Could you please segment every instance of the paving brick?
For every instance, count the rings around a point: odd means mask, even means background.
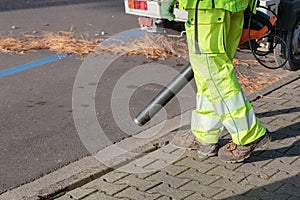
[[[288,200],[299,200],[299,197],[292,196],[287,199]]]
[[[285,152],[290,148],[289,146],[285,144],[279,143],[279,141],[273,141],[275,142],[270,142],[267,149],[270,151],[271,150],[273,150],[279,153],[282,153],[283,156]]]
[[[268,178],[269,177],[276,173],[279,170],[273,169],[271,169],[263,168],[264,164],[265,165],[269,162],[271,161],[267,160],[261,160],[263,161],[258,161],[249,163],[245,163],[235,170],[236,171],[241,172],[245,172],[250,174],[257,175],[259,176]],[[255,160],[254,158],[253,160]]]
[[[159,172],[159,170],[155,171],[153,171],[145,173],[135,173],[135,174],[138,178],[143,179],[147,178],[147,177]]]
[[[173,163],[174,162],[180,158],[180,156],[184,154],[186,150],[182,149],[176,149],[178,150],[171,152],[173,153],[165,152],[164,153],[164,149],[159,149],[159,150],[152,152],[154,153],[149,154],[149,156],[156,158],[160,158],[158,159],[163,160],[169,163]]]
[[[96,192],[98,193],[94,193],[84,198],[84,200],[121,200],[118,198],[114,198],[116,197],[109,196],[104,193]],[[127,198],[123,198],[123,200],[128,200]]]
[[[186,171],[178,175],[178,177],[187,179],[192,180],[194,180],[202,184],[207,185],[208,185],[220,178],[220,176],[213,175],[209,175],[198,172],[196,169],[191,168]]]
[[[189,180],[184,178],[180,178],[169,175],[168,175],[164,172],[160,172],[156,174],[145,179],[148,181],[155,181],[164,183],[169,185],[174,188],[177,188],[182,185],[188,182]]]
[[[101,177],[103,179],[108,182],[112,183],[129,175],[129,173],[127,173],[120,171],[117,170],[113,171],[109,173],[108,173]]]
[[[266,110],[269,110],[265,108],[263,108],[269,104],[269,102],[267,101],[263,101],[261,100],[259,101],[252,102],[253,107],[258,108],[262,108]]]
[[[276,182],[274,182],[268,185],[264,185],[263,188],[268,192],[274,192],[275,191],[285,183],[278,181]]]
[[[64,194],[66,195],[56,198],[54,199],[58,200],[72,200],[72,199],[68,194]]]
[[[166,184],[161,184],[147,191],[150,193],[159,193],[159,194],[171,197],[173,199],[182,199],[192,194],[194,192],[190,191],[185,191],[173,188]]]
[[[191,167],[192,168],[200,170],[198,171],[204,173],[210,170],[215,167],[216,167],[216,164],[200,162],[195,158],[189,157],[186,158],[176,163],[175,164],[175,165]]]
[[[285,157],[286,155],[287,154],[276,151],[276,149],[268,149],[269,150],[261,151],[261,153],[256,157],[257,156],[252,156],[247,160],[254,162],[261,160],[263,161],[267,161],[266,165],[264,167],[268,165],[268,163],[272,162],[275,159],[282,158],[280,157]],[[274,142],[270,143],[271,144]],[[272,148],[272,146],[270,147]],[[253,155],[255,155],[254,153]]]
[[[296,80],[295,82],[293,82],[285,86],[284,87],[286,93],[286,90],[290,90],[291,88],[291,93],[294,93],[296,88],[299,88],[299,83],[298,85]]]
[[[291,121],[292,122],[296,122],[296,123],[300,121],[300,114],[296,115],[295,116]]]
[[[275,132],[271,134],[272,138],[273,136],[275,141],[276,138],[274,138],[278,135],[276,134],[286,136],[284,137],[279,138],[279,139],[287,137],[294,137],[299,135],[299,128],[298,130],[297,126],[290,126],[291,127],[286,127]],[[292,128],[294,127],[294,129]]]
[[[104,193],[112,196],[113,195],[123,190],[128,187],[126,184],[117,184],[108,182],[100,178],[99,178],[83,186],[82,187],[82,188],[87,189],[96,189],[100,191],[100,192],[104,192]]]
[[[250,184],[257,187],[261,187],[266,185],[273,184],[276,189],[276,185],[278,185],[277,188],[279,187],[281,183],[274,183],[272,179],[268,178],[270,179],[264,179],[259,177],[255,175],[251,175],[249,176],[242,181],[241,184]],[[271,190],[270,186],[269,189],[270,190]]]
[[[259,120],[261,121],[261,122],[264,126],[265,127],[271,132],[274,132],[282,129],[282,125],[278,124],[280,125],[275,124],[271,124],[273,125],[263,122],[266,120],[264,119]]]
[[[263,199],[256,197],[252,196],[250,199],[249,197],[242,195],[237,195],[235,196],[234,196],[226,198],[226,200],[263,200]]]
[[[138,177],[133,174],[133,175],[128,176],[123,178],[116,182],[114,183],[119,184],[132,186],[134,187],[141,191],[145,191],[150,188],[160,183],[160,180],[150,179],[152,180],[146,179],[148,180],[138,178]]]
[[[157,199],[155,200],[172,200],[172,198],[167,196],[162,196]]]
[[[273,116],[269,118],[270,120],[266,123],[273,128],[276,127],[276,130],[283,128],[287,126],[287,123],[283,122],[283,121],[282,117],[277,116]]]
[[[157,160],[157,158],[153,157],[152,157],[146,156],[148,157],[143,157],[139,159],[133,161],[132,163],[136,165],[138,167],[144,168]]]
[[[282,109],[283,106],[287,107],[285,106],[289,105],[286,103],[290,102],[290,99],[285,98],[285,95],[281,96],[283,97],[276,98],[275,96],[274,100],[276,100],[272,103],[274,103],[274,108],[281,109]]]
[[[76,188],[76,189],[71,191],[67,193],[68,194],[66,195],[71,197],[71,199],[78,200],[83,198],[97,191],[97,189],[93,188],[84,188],[78,187],[80,188]]]
[[[296,175],[298,176],[294,176],[284,179],[281,180],[282,182],[292,184],[294,186],[299,188],[300,190],[300,174]]]
[[[187,184],[181,187],[180,186],[180,190],[196,192],[204,196],[204,197],[208,197],[210,198],[224,190],[223,188],[217,188],[204,185],[200,184],[196,181],[192,181]]]
[[[160,160],[157,160],[144,167],[147,171],[154,171],[159,170],[166,167],[167,166],[171,164],[170,162],[167,162],[163,160],[159,159]]]
[[[274,160],[268,164],[267,165],[266,167],[276,169],[278,169],[282,171],[285,171],[291,174],[292,175],[298,175],[296,174],[300,173],[300,163],[296,163],[298,162],[292,163],[292,162],[298,159],[298,156],[294,156],[290,157],[282,157]]]
[[[289,156],[294,155],[298,155],[300,154],[296,152],[299,152],[300,148],[299,142],[296,137],[288,137],[290,138],[286,138],[278,142],[284,146],[282,147],[281,148],[276,150],[276,151],[284,153]]]
[[[284,103],[282,105],[287,106],[291,107],[289,106],[294,106],[298,104],[295,104],[295,101],[289,99]],[[291,98],[295,98],[295,96],[290,95]]]
[[[300,120],[296,120],[299,116],[300,115],[298,110],[291,109],[290,112],[291,113],[286,113],[285,115],[281,117],[281,124],[286,125],[282,127],[285,128],[290,126],[294,124],[296,124],[294,123],[299,121]]]
[[[287,194],[295,196],[299,198],[300,198],[300,189],[299,187],[295,187],[295,186],[291,184],[286,183],[284,184],[280,187],[280,188],[275,191],[275,193],[282,194]]]
[[[237,168],[243,164],[241,163],[229,164],[222,161],[216,156],[215,157],[211,157],[208,159],[204,161],[202,161],[206,164],[214,165],[215,166],[219,165],[225,167],[226,169],[233,170]]]
[[[151,194],[144,192],[140,191],[133,187],[130,187],[113,196],[123,200],[125,198],[137,200],[140,199],[147,199],[151,200],[152,199],[156,199],[160,196],[162,195],[158,194]]]
[[[300,129],[300,123],[296,123],[292,125],[288,127],[288,128],[292,130],[299,131]],[[297,134],[296,133],[296,135],[297,135]]]
[[[126,165],[119,167],[118,170],[123,171],[130,173],[141,174],[149,173],[153,173],[158,170],[156,169],[147,169],[143,166],[137,166],[137,162],[139,161],[135,161],[131,162]],[[148,165],[150,164],[149,162]]]
[[[282,120],[282,118],[280,118],[277,116],[268,116],[270,117],[266,117],[259,120],[263,123],[263,124],[271,126],[271,127],[278,125],[279,122],[277,121],[277,123],[272,123],[276,121],[276,120]],[[280,126],[278,127],[283,127],[279,124]]]
[[[273,125],[276,125],[277,122],[282,128],[283,129],[285,129],[290,126],[294,124],[295,123],[291,120],[294,120],[297,115],[293,115],[293,114],[288,113],[286,114],[281,116],[277,116],[277,120],[276,118],[277,121],[274,121]]]
[[[144,168],[149,171],[150,170],[157,170],[165,167],[171,164],[176,161],[180,158],[183,153],[184,155],[185,150],[181,149],[173,150],[170,154],[170,149],[174,148],[175,147],[170,147],[170,145],[168,145],[158,150],[146,155],[145,156],[134,161],[132,162],[135,163],[137,167],[141,167]]]
[[[281,98],[289,100],[295,99],[294,98],[293,92],[295,91],[293,91],[287,87],[284,87],[283,94],[281,97]]]
[[[227,179],[223,178],[209,185],[213,187],[221,188],[232,191],[235,195],[244,193],[253,188],[253,186],[248,184],[249,183],[239,183],[233,182]]]
[[[206,174],[211,175],[221,176],[234,182],[239,182],[245,178],[245,177],[249,176],[249,173],[243,172],[241,172],[229,170],[222,166],[218,166],[218,167],[213,169]]]
[[[235,196],[235,194],[230,190],[227,190],[223,191],[213,197],[213,199],[221,199],[219,200],[223,199],[227,199],[233,196]]]
[[[269,110],[261,107],[256,106],[255,103],[252,103],[252,104],[254,111],[254,112],[257,118],[258,116],[259,120],[261,118],[265,116],[263,115],[266,115],[268,111]]]
[[[193,151],[187,150],[189,151],[186,151],[184,155],[187,155],[185,156],[190,157],[194,160],[198,162],[202,162],[207,159],[208,159],[208,157],[198,153],[196,150],[191,150]]]
[[[280,181],[293,177],[292,175],[287,172],[283,171],[279,171],[279,172],[275,174],[271,177],[273,181]]]
[[[186,200],[208,200],[212,198],[207,198],[198,193],[195,193],[183,199]]]
[[[149,199],[155,199],[161,196],[160,194],[152,194],[140,191],[135,188],[131,187],[128,188],[113,196],[120,198],[127,198],[136,200]]]
[[[270,192],[265,191],[263,188],[256,188],[246,193],[245,196],[252,200],[255,196],[256,197],[260,199],[267,200],[285,200],[290,197],[288,196],[290,195],[282,194],[281,194]]]
[[[171,154],[172,153],[177,154],[181,154],[186,151],[183,149],[178,148],[173,146],[169,144],[170,145],[167,145],[161,148],[161,150],[162,152]]]
[[[173,176],[175,176],[187,170],[188,168],[187,166],[171,165],[168,166],[160,170],[164,172],[165,172],[170,175]]]
[[[265,164],[266,165],[273,160],[270,160],[273,158],[272,153],[275,151],[271,150],[255,150],[251,155],[241,166],[246,165],[252,165],[253,167],[260,168],[265,168]],[[263,156],[262,155],[262,154],[266,154],[265,157]],[[236,169],[237,170],[239,170],[240,167]],[[243,168],[246,169],[247,167]],[[269,153],[264,153],[267,152]],[[280,155],[282,155],[281,153]]]

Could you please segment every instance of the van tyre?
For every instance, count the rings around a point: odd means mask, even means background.
[[[299,70],[300,68],[300,16],[296,21],[294,27],[292,30],[293,31],[281,32],[280,37],[285,41],[285,45],[280,39],[274,50],[274,54],[276,63],[278,66],[284,64],[283,68],[287,70],[294,71]],[[286,57],[288,57],[287,62],[286,61]]]

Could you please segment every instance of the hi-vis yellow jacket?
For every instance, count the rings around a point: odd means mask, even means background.
[[[227,10],[231,12],[238,12],[246,9],[248,6],[248,4],[252,10],[252,8],[253,2],[256,0],[179,0],[179,5],[180,9],[186,10],[193,9],[207,9],[218,8]]]

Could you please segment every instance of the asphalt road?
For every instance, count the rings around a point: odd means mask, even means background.
[[[83,61],[74,57],[64,59],[14,74],[0,78],[1,89],[0,96],[0,194],[10,189],[31,181],[67,164],[90,154],[83,144],[74,125],[72,105],[72,91],[77,72]],[[119,0],[16,0],[5,0],[0,2],[0,35],[8,35],[17,36],[24,33],[32,33],[32,31],[67,31],[71,29],[76,32],[86,33],[92,36],[105,32],[106,37],[127,30],[138,27],[137,22],[137,17],[125,15],[123,1]],[[119,141],[131,135],[123,132],[115,124],[111,110],[111,96],[114,85],[121,76],[133,67],[147,63],[149,59],[137,56],[129,58],[125,56],[115,61],[100,82],[95,96],[97,117],[100,125],[105,131],[112,143]],[[0,70],[6,69],[55,54],[52,52],[43,50],[36,52],[31,52],[24,55],[13,55],[0,54]],[[159,90],[159,86],[152,84],[135,93],[130,103],[132,113],[136,112]],[[183,60],[168,60],[169,64],[179,69],[185,64]],[[178,103],[175,99],[167,109],[177,114],[181,111],[170,108]],[[96,150],[100,150],[109,144],[100,141]],[[136,90],[139,86],[129,85],[125,87]],[[142,130],[137,127],[132,133]],[[88,83],[93,86],[98,83]],[[85,107],[90,105],[81,105]]]

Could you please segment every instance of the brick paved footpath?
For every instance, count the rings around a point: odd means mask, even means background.
[[[282,87],[259,99],[252,102],[256,113],[260,120],[272,133],[272,141],[267,150],[254,152],[250,158],[245,163],[239,164],[227,164],[219,161],[217,157],[207,158],[202,158],[195,152],[181,150],[168,145],[151,152],[142,157],[127,164],[100,177],[57,198],[59,200],[81,199],[88,200],[109,200],[113,199],[118,200],[123,199],[150,200],[155,199],[159,200],[180,199],[189,200],[212,199],[265,199],[292,200],[300,199],[300,83],[300,79],[295,81]],[[130,173],[130,171],[138,171],[140,170],[148,171],[145,173]],[[223,143],[228,139],[227,136],[222,138]]]

